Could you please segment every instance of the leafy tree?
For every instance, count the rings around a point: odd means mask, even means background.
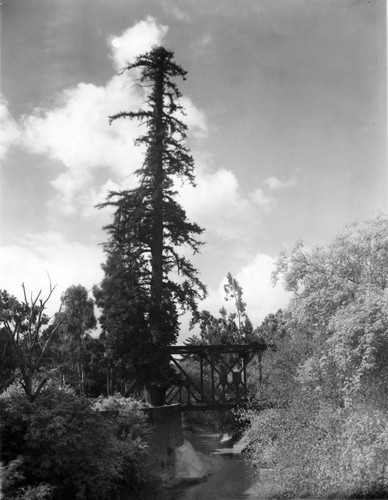
[[[59,333],[61,346],[59,347],[63,352],[71,368],[75,367],[77,372],[78,384],[78,391],[81,396],[85,395],[85,361],[86,357],[85,346],[85,342],[91,338],[87,335],[96,325],[96,319],[94,313],[94,307],[93,300],[88,298],[88,293],[85,287],[79,285],[70,287],[62,294],[62,299],[63,309],[61,313],[62,319]]]
[[[46,383],[48,379],[44,372],[44,367],[50,343],[62,322],[60,313],[52,320],[45,314],[46,306],[55,289],[50,282],[50,289],[46,298],[42,298],[41,290],[35,297],[31,295],[29,299],[24,285],[22,283],[23,298],[21,302],[4,290],[0,291],[0,328],[6,339],[5,343],[12,353],[17,365],[21,378],[20,382],[29,400],[34,400]]]
[[[85,392],[87,397],[97,397],[103,394],[107,394],[107,386],[109,370],[109,366],[107,362],[107,357],[104,343],[100,334],[99,338],[94,338],[90,336],[86,336],[84,344],[84,351],[85,355],[84,359],[85,379]]]
[[[374,374],[382,378],[387,346],[384,333],[388,326],[385,307],[388,281],[388,218],[380,216],[361,225],[356,224],[348,227],[336,237],[328,248],[317,247],[308,252],[304,251],[303,246],[300,242],[289,255],[282,254],[278,263],[277,276],[282,276],[288,290],[294,293],[290,305],[290,320],[288,324],[294,336],[307,335],[311,346],[299,371],[301,380],[305,383],[319,384],[324,392],[333,396],[332,386],[337,387],[340,380],[343,389],[336,391],[336,395],[342,403],[349,401],[350,393],[368,393],[366,387],[373,382],[369,375]]]
[[[225,295],[225,301],[233,299],[236,307],[236,312],[228,314],[224,306],[219,311],[219,317],[214,316],[210,312],[205,310],[199,313],[200,337],[194,335],[186,341],[190,344],[206,344],[211,345],[249,343],[255,340],[253,332],[253,326],[246,312],[246,304],[243,300],[243,290],[236,279],[229,272],[226,277],[228,283],[224,285]]]
[[[101,340],[104,344],[107,369],[107,383],[108,395],[113,393],[113,389],[125,392],[125,384],[137,377],[141,379],[141,373],[146,372],[147,368],[144,358],[149,347],[152,353],[152,344],[147,321],[147,298],[142,290],[138,285],[137,279],[133,277],[133,272],[126,267],[122,257],[117,252],[108,254],[107,262],[103,266],[105,277],[99,287],[95,287],[94,294],[97,306],[103,311],[100,320],[102,328]],[[146,380],[138,380],[140,383]]]
[[[236,321],[236,313],[230,313],[229,315],[223,306],[219,311],[219,317],[214,316],[208,311],[202,311],[199,315],[200,338],[192,337],[189,343],[195,343],[212,345],[221,344],[238,344],[252,341],[252,336],[253,328],[249,318],[246,317],[244,323],[241,323],[239,327]]]
[[[115,276],[125,276],[128,283],[124,300],[128,300],[128,306],[132,311],[126,319],[133,326],[127,335],[135,335],[139,344],[147,348],[148,354],[139,358],[127,350],[132,366],[149,384],[153,380],[163,385],[170,375],[165,348],[173,343],[177,338],[179,326],[178,316],[179,310],[197,312],[197,300],[204,297],[206,289],[199,279],[197,271],[186,257],[178,252],[179,247],[185,246],[197,253],[201,244],[197,237],[204,231],[197,224],[189,222],[185,212],[175,199],[175,184],[178,179],[194,184],[193,159],[185,144],[187,127],[180,119],[184,113],[180,100],[181,95],[175,82],[176,77],[186,78],[186,72],[174,62],[173,53],[162,47],[156,47],[149,52],[139,56],[122,71],[135,74],[137,84],[144,89],[145,105],[141,110],[121,112],[109,118],[111,122],[121,118],[136,119],[147,131],[137,139],[137,143],[145,147],[144,165],[136,172],[140,184],[131,190],[111,192],[103,206],[113,206],[115,210],[113,221],[107,228],[109,239],[105,246],[108,257],[108,271],[113,258],[118,268],[118,274],[105,276],[109,281]],[[105,308],[102,315],[106,318],[114,316]],[[143,370],[147,356],[151,366]]]
[[[279,257],[275,279],[283,278],[286,288],[293,294],[289,306],[279,320],[286,333],[280,336],[278,325],[275,329],[277,349],[267,354],[272,356],[267,376],[266,396],[273,397],[280,408],[269,410],[253,416],[248,438],[251,442],[252,459],[259,467],[269,456],[272,464],[286,480],[285,489],[294,495],[325,495],[335,493],[339,496],[359,495],[380,497],[387,494],[388,483],[384,465],[388,454],[388,420],[386,416],[388,405],[388,339],[386,333],[388,329],[388,217],[379,216],[362,224],[349,225],[326,247],[316,247],[307,252],[300,241],[289,255],[283,254]]]
[[[200,323],[199,321],[201,343],[210,344],[224,344],[237,343],[238,339],[238,329],[236,324],[232,315],[228,316],[226,309],[222,307],[219,312],[220,316],[218,318],[214,316],[207,311],[202,311],[200,314]]]
[[[91,331],[97,324],[94,312],[94,301],[88,297],[88,292],[82,285],[69,287],[62,295],[62,300],[61,325],[51,342],[47,354],[47,365],[50,369],[52,377],[56,377],[61,385],[69,385],[75,389],[80,396],[85,395],[91,397],[96,397],[106,392],[107,374],[109,370],[104,342],[102,338],[96,338],[91,335]],[[45,335],[49,334],[49,328]]]
[[[79,361],[82,365],[83,395],[90,397],[96,397],[102,394],[106,393],[106,388],[108,367],[106,357],[105,345],[101,337],[95,338],[86,333],[82,340],[82,357],[79,356],[79,345],[75,340],[68,337],[65,329],[59,331],[52,341],[48,350],[46,365],[49,370],[51,378],[57,380],[58,384],[63,386],[69,385],[80,394],[80,374]]]
[[[286,336],[286,332],[287,316],[281,308],[275,314],[271,313],[266,316],[259,327],[255,331],[256,335],[261,337],[266,343],[274,345]]]
[[[246,302],[243,301],[243,290],[236,278],[234,278],[229,272],[226,277],[227,279],[227,283],[224,287],[225,293],[225,300],[227,301],[231,299],[234,300],[235,305],[236,309],[236,313],[237,327],[239,335],[241,338],[242,322],[243,318],[247,319],[246,308]]]

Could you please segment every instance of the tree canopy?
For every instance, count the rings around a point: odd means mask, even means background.
[[[352,394],[373,394],[372,385],[378,384],[381,391],[387,376],[387,356],[388,343],[386,333],[388,329],[387,302],[388,294],[388,218],[379,216],[361,225],[355,224],[344,229],[327,248],[317,246],[310,251],[304,250],[303,245],[299,242],[289,255],[282,254],[278,261],[275,279],[282,277],[286,287],[293,295],[289,308],[290,318],[288,326],[294,337],[305,335],[311,346],[310,351],[299,371],[299,376],[306,382],[312,378],[321,382],[331,394],[330,386],[342,387],[336,396],[349,402]]]
[[[225,301],[233,300],[237,312],[228,313],[224,306],[220,308],[218,318],[206,310],[201,311],[198,316],[200,329],[199,336],[194,335],[187,340],[188,344],[198,345],[203,344],[212,345],[249,343],[255,340],[255,336],[253,326],[246,312],[246,304],[243,300],[243,290],[236,278],[234,278],[229,272],[226,277],[226,284],[224,285],[225,297]]]
[[[81,396],[85,395],[85,386],[87,383],[85,370],[85,366],[90,356],[90,352],[92,340],[90,333],[96,326],[97,322],[94,313],[94,304],[92,299],[88,297],[88,293],[85,287],[81,285],[74,285],[67,288],[61,297],[62,303],[62,309],[58,316],[61,325],[55,337],[51,343],[49,351],[52,367],[60,376],[61,383],[67,383],[73,386]]]
[[[343,497],[385,497],[388,490],[388,482],[385,470],[388,454],[388,389],[388,217],[381,215],[363,223],[346,227],[329,245],[305,249],[300,241],[289,254],[283,253],[279,258],[274,276],[275,280],[282,280],[292,296],[289,306],[280,316],[272,318],[262,329],[263,333],[276,338],[276,349],[268,351],[264,357],[263,384],[258,384],[257,399],[271,402],[271,408],[255,416],[246,437],[253,443],[251,458],[256,465],[274,468],[287,478],[283,494],[298,496],[336,495]]]

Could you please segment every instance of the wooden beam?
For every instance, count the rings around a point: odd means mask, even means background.
[[[267,345],[261,341],[256,343],[248,344],[215,345],[180,345],[170,346],[168,349],[171,354],[176,354],[187,355],[205,352],[228,353],[236,353],[258,352],[262,352],[267,349]]]
[[[189,381],[191,386],[192,385],[195,388],[199,395],[206,400],[205,396],[200,389],[199,390],[195,382],[179,364],[171,355],[170,357],[173,362],[177,367],[183,374],[186,378],[186,381]],[[193,397],[199,402],[198,398],[193,394]]]

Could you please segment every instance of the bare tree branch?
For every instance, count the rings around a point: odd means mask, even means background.
[[[33,383],[37,375],[41,368],[51,340],[63,321],[61,317],[62,302],[55,316],[56,320],[56,324],[52,325],[51,320],[45,314],[46,307],[49,300],[52,296],[56,286],[53,286],[49,277],[49,291],[46,297],[42,297],[42,290],[39,291],[35,297],[32,291],[28,299],[26,287],[22,282],[23,298],[21,302],[12,297],[10,298],[15,300],[9,300],[8,309],[0,317],[11,348],[14,353],[18,367],[21,373],[21,384],[25,391],[28,398],[32,400],[38,395],[47,381],[47,379],[40,381],[38,388],[34,390]],[[42,332],[45,325],[50,329],[48,337],[45,341],[43,346],[40,346],[42,339]]]

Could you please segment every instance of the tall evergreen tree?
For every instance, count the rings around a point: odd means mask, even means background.
[[[185,143],[187,127],[181,120],[184,111],[180,102],[181,94],[175,82],[178,77],[185,79],[187,72],[174,62],[174,53],[162,47],[155,47],[149,52],[139,56],[122,71],[134,74],[138,85],[142,86],[146,95],[144,107],[136,111],[121,112],[109,118],[111,122],[121,118],[137,119],[147,130],[137,140],[137,144],[145,146],[144,164],[136,172],[139,182],[136,188],[123,191],[111,192],[103,206],[109,205],[115,208],[113,221],[107,228],[109,239],[105,246],[109,264],[105,267],[106,277],[112,280],[112,262],[115,261],[115,271],[129,277],[132,285],[125,287],[129,306],[135,313],[135,318],[127,318],[131,322],[143,325],[140,329],[135,328],[127,334],[138,336],[139,343],[147,346],[148,352],[145,357],[150,361],[153,356],[152,367],[148,366],[147,375],[150,379],[151,373],[163,383],[163,368],[167,372],[168,363],[165,348],[176,341],[179,330],[179,310],[197,312],[197,300],[205,297],[206,289],[199,279],[197,271],[186,257],[179,252],[178,247],[188,246],[194,253],[198,252],[201,243],[198,238],[204,230],[187,219],[185,211],[176,201],[175,181],[179,180],[194,183],[193,167],[194,161]],[[103,312],[106,326],[110,311],[104,308]],[[137,361],[129,354],[135,366]],[[118,267],[117,258],[121,261]]]

